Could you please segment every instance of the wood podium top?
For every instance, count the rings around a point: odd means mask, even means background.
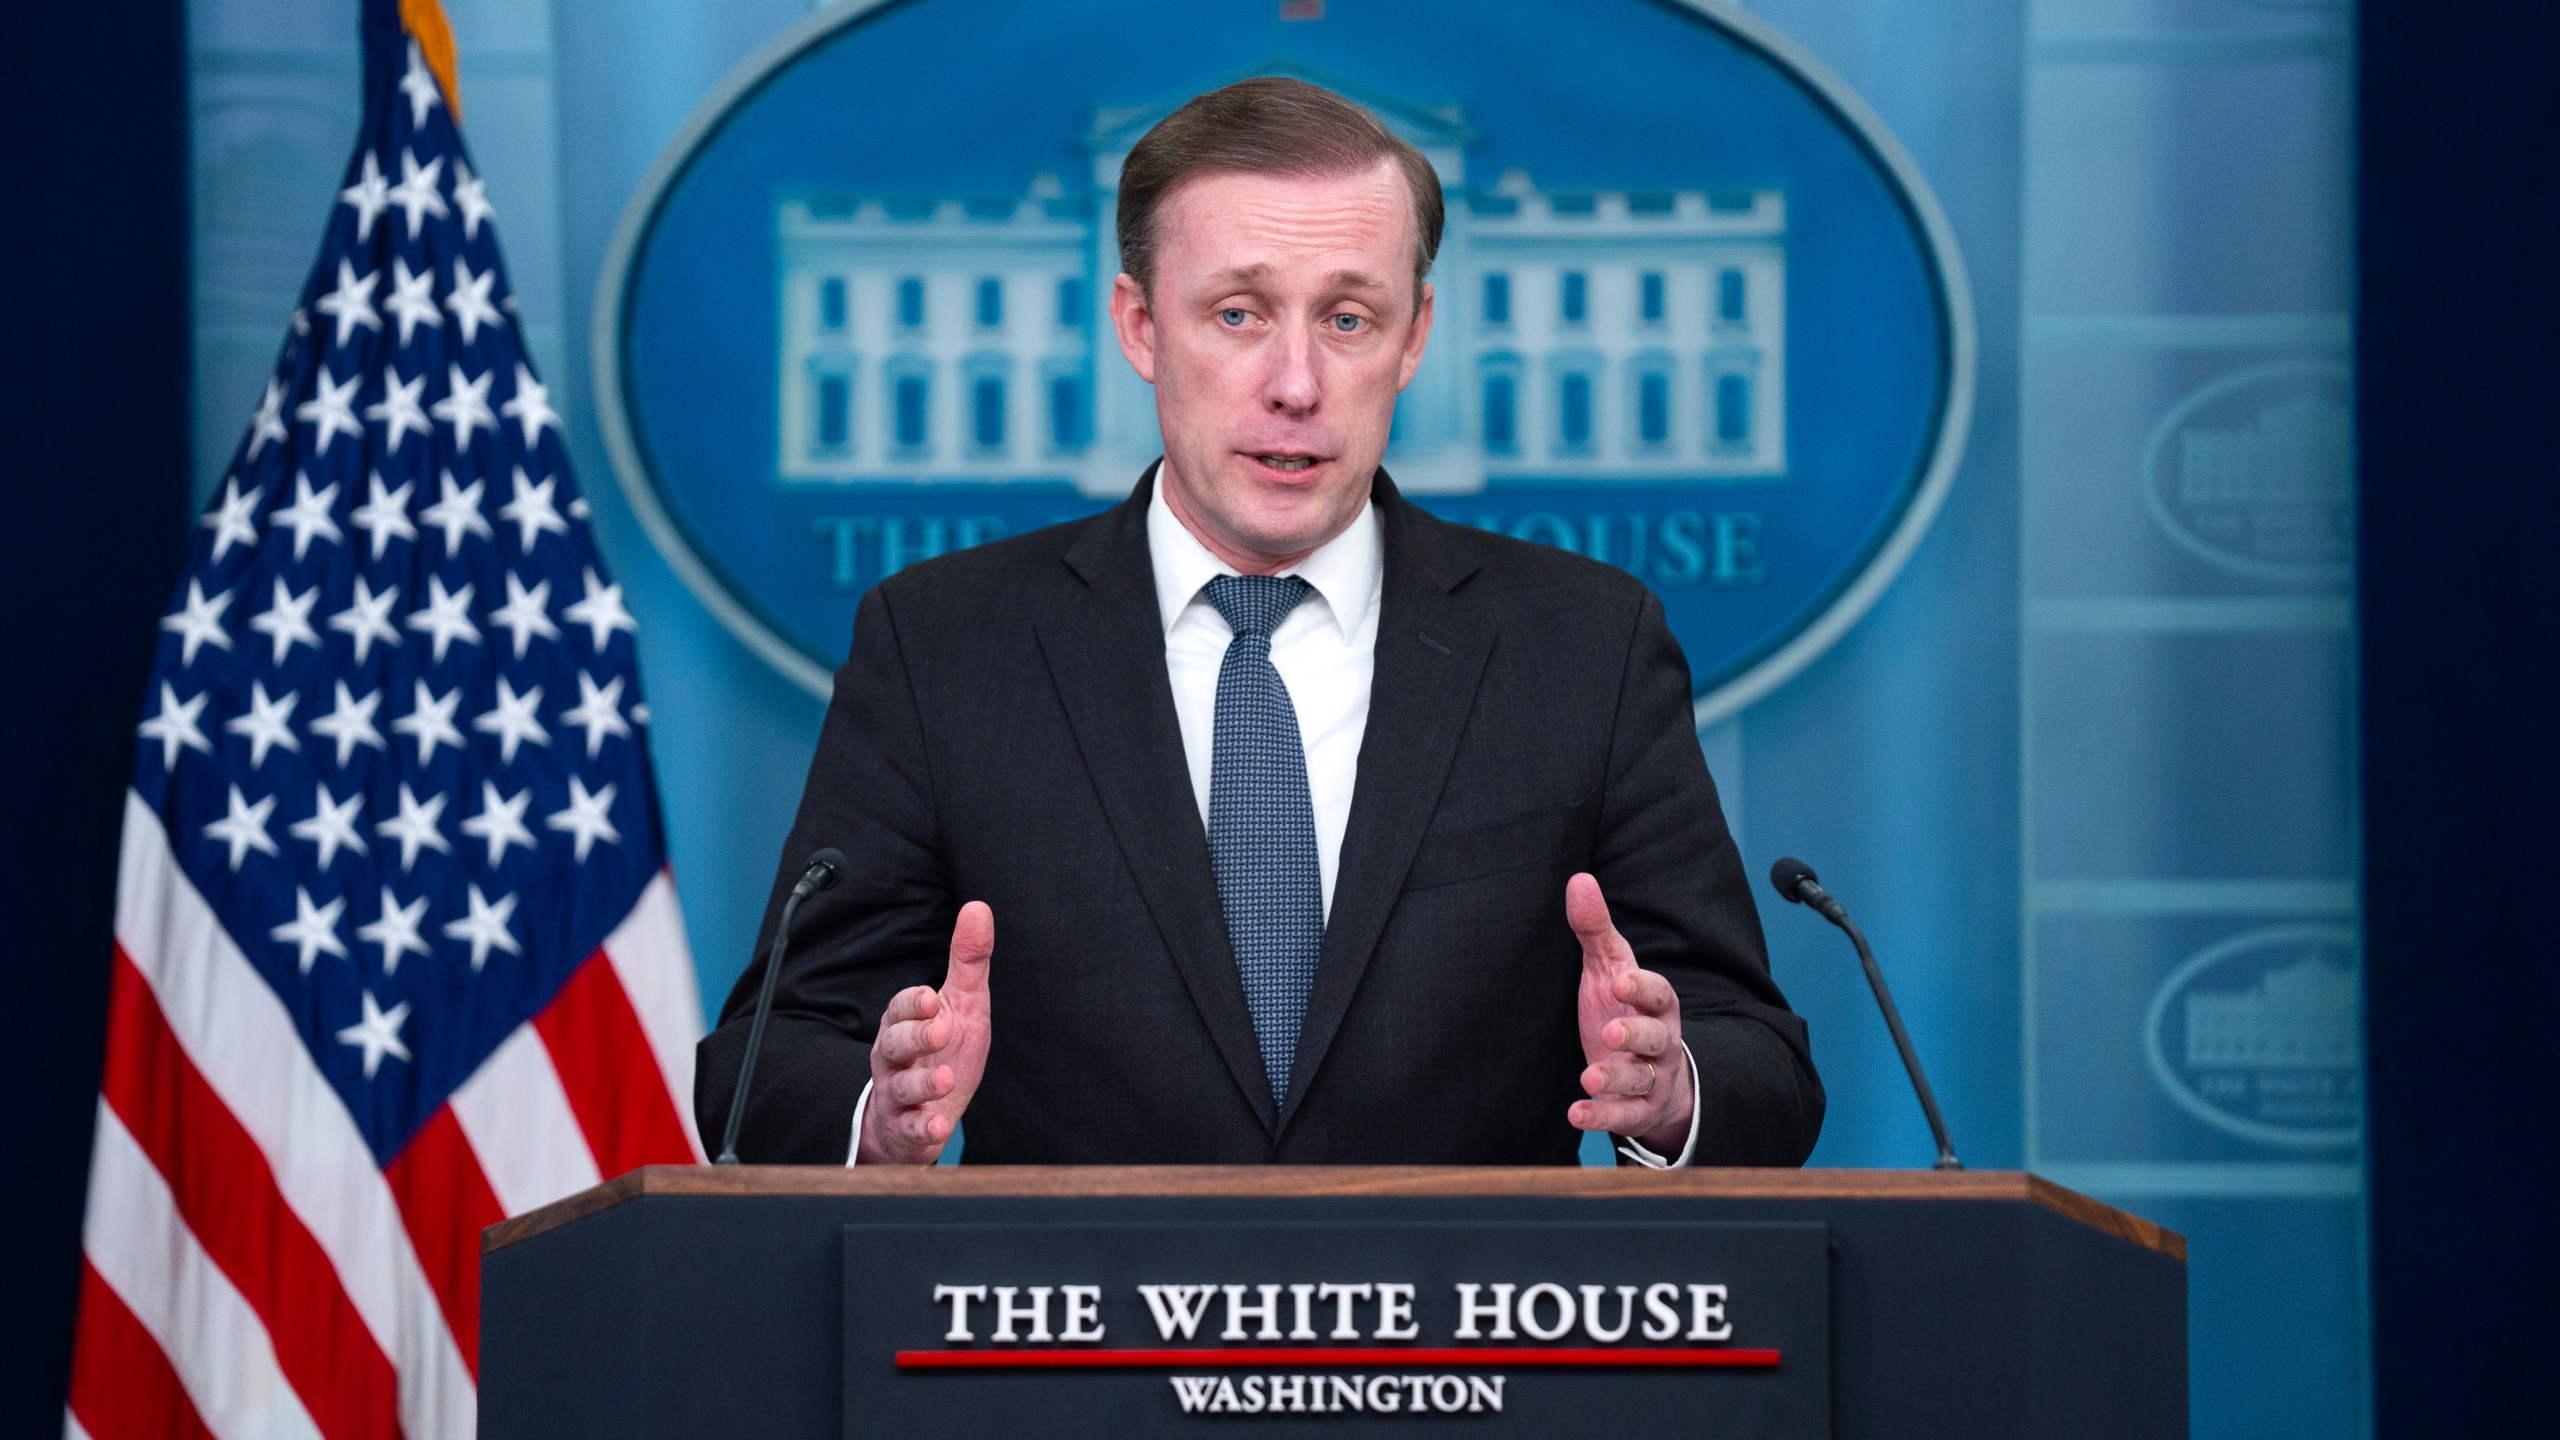
[[[2184,1236],[2035,1175],[2014,1171],[1700,1168],[1658,1171],[1634,1168],[1218,1166],[997,1166],[881,1167],[660,1165],[646,1167],[485,1229],[484,1254],[535,1236],[643,1195],[853,1197],[1443,1197],[1690,1198],[2001,1201],[2031,1203],[2182,1262],[2187,1258]]]

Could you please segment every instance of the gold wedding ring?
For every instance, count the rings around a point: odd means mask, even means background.
[[[1653,1061],[1647,1059],[1643,1061],[1648,1071],[1648,1083],[1642,1091],[1632,1092],[1631,1098],[1646,1098],[1652,1094],[1658,1083],[1658,1069]]]

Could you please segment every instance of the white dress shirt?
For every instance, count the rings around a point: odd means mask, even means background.
[[[1313,590],[1272,632],[1270,657],[1290,696],[1305,750],[1325,914],[1330,914],[1370,700],[1384,568],[1383,540],[1375,506],[1365,506],[1346,530],[1280,575],[1304,578]],[[1204,828],[1209,817],[1215,705],[1219,673],[1234,632],[1205,593],[1211,579],[1240,572],[1219,560],[1175,517],[1158,485],[1147,516],[1148,539],[1165,638],[1167,670],[1188,766]]]
[[[1306,757],[1325,913],[1330,915],[1370,701],[1384,574],[1383,534],[1375,505],[1365,507],[1345,531],[1280,574],[1304,577],[1313,590],[1273,631],[1270,656],[1292,700]],[[1240,573],[1210,553],[1173,513],[1158,483],[1147,513],[1148,542],[1165,638],[1166,665],[1188,768],[1204,828],[1209,814],[1217,682],[1233,630],[1205,594],[1210,579]],[[1699,1129],[1695,1104],[1688,1139],[1679,1156],[1668,1161],[1633,1140],[1620,1147],[1628,1157],[1651,1169],[1687,1166]],[[870,1091],[867,1085],[852,1117],[855,1153]],[[1695,1058],[1688,1056],[1694,1097],[1696,1090]]]

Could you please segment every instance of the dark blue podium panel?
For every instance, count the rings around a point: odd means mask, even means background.
[[[655,1166],[491,1229],[483,1259],[479,1431],[486,1440],[696,1437],[1156,1437],[1233,1424],[1272,1434],[1422,1425],[1536,1436],[1667,1434],[1727,1437],[2171,1440],[2187,1435],[2185,1245],[2176,1235],[2029,1176],[2003,1173],[1518,1170],[1000,1169],[965,1166],[927,1171]]]
[[[853,1440],[948,1434],[1115,1440],[1187,1434],[1202,1418],[1256,1419],[1256,1434],[1379,1433],[1431,1419],[1467,1419],[1482,1434],[1547,1438],[1577,1432],[1602,1417],[1634,1434],[1693,1434],[1703,1423],[1734,1440],[1829,1440],[1829,1233],[1822,1223],[1410,1220],[1373,1221],[855,1224],[844,1228],[844,1435]]]

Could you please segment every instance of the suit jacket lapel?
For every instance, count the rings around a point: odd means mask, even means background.
[[[1205,834],[1191,782],[1165,664],[1164,633],[1146,538],[1146,515],[1154,479],[1152,468],[1129,499],[1087,530],[1065,556],[1081,591],[1037,623],[1042,650],[1105,812],[1169,951],[1235,1080],[1267,1127],[1276,1127],[1277,1115],[1226,931]]]
[[[1376,481],[1384,526],[1385,571],[1370,702],[1352,804],[1317,973],[1280,1123],[1294,1116],[1342,1021],[1434,812],[1497,630],[1490,614],[1456,593],[1478,565],[1442,522],[1404,501],[1382,471]]]

